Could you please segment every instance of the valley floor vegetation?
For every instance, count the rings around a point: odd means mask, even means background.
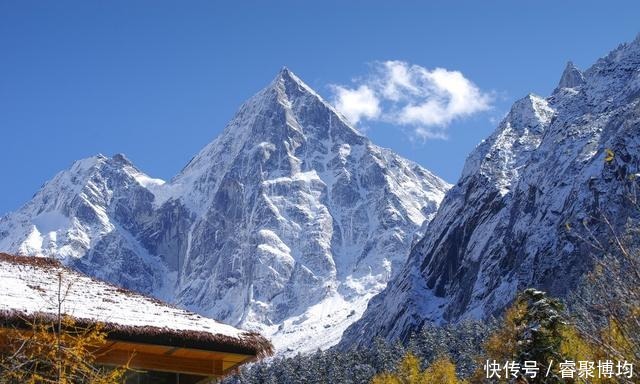
[[[406,343],[388,343],[378,338],[371,347],[347,351],[330,350],[308,355],[277,359],[241,369],[237,374],[224,380],[225,384],[296,383],[448,384],[470,383],[638,383],[638,373],[632,370],[638,367],[638,313],[625,313],[621,316],[606,315],[597,329],[593,328],[596,323],[579,321],[582,316],[571,315],[562,303],[540,291],[529,289],[521,293],[501,321],[483,322],[469,321],[443,327],[427,326],[410,337]],[[600,375],[598,362],[612,361],[611,376]],[[537,377],[525,376],[523,369],[531,361],[537,362]],[[592,362],[589,377],[581,377],[579,362]],[[498,375],[492,375],[486,366],[491,362],[499,364]],[[563,377],[571,366],[573,361],[573,378]],[[621,371],[618,361],[627,363]],[[511,365],[506,372],[505,365]]]

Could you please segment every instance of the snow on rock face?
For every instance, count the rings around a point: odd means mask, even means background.
[[[514,104],[510,112],[497,129],[488,139],[483,141],[471,154],[468,158],[462,172],[461,181],[472,178],[483,177],[491,181],[498,186],[502,194],[507,194],[512,184],[518,177],[518,171],[528,162],[530,154],[540,145],[541,139],[555,112],[549,105],[546,100],[534,95],[529,95]]]
[[[224,322],[256,330],[274,338],[278,351],[309,351],[337,343],[343,330],[361,315],[369,298],[378,293],[406,260],[413,239],[421,233],[423,223],[432,219],[449,185],[421,167],[371,143],[289,70],[283,69],[273,82],[245,103],[220,136],[202,149],[176,177],[166,183],[143,174],[121,155],[108,158],[100,156],[78,162],[46,184],[27,205],[0,220],[0,249],[18,253],[54,256],[87,273],[169,301]]]
[[[640,161],[640,39],[617,49],[584,72],[583,81],[571,67],[563,75],[559,88],[547,100],[532,95],[516,102],[511,111],[489,138],[481,143],[468,158],[461,179],[447,194],[437,214],[427,227],[426,234],[412,250],[407,263],[382,293],[371,300],[363,317],[346,331],[341,343],[342,347],[369,343],[377,335],[390,339],[403,338],[426,322],[445,323],[467,318],[484,318],[498,313],[513,299],[517,291],[531,286],[562,296],[575,287],[581,275],[590,268],[587,255],[592,250],[580,238],[566,231],[565,223],[578,228],[584,220],[604,214],[621,230],[629,218],[638,213],[628,199],[628,174],[637,172]],[[594,233],[606,239],[608,231],[598,220],[587,222]],[[607,147],[617,154],[612,163],[603,161]]]

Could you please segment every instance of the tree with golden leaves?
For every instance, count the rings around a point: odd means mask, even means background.
[[[547,303],[558,302],[554,299],[549,298],[540,291],[526,299],[526,293],[521,293],[516,301],[505,311],[503,323],[486,341],[484,355],[478,358],[477,367],[483,367],[487,360],[504,364],[509,361],[517,362],[521,364],[526,360],[535,361],[541,366],[541,371],[546,369],[545,361],[554,360],[555,364],[549,377],[539,375],[534,379],[526,377],[519,377],[520,383],[584,383],[597,384],[607,382],[633,382],[622,377],[616,377],[612,379],[593,377],[586,381],[578,377],[561,379],[558,374],[558,363],[566,361],[580,362],[579,361],[595,362],[612,358],[606,346],[598,341],[601,336],[609,334],[607,327],[597,330],[597,335],[587,336],[580,329],[582,323],[575,321],[571,314],[559,313],[560,307],[551,304],[551,312]],[[514,382],[513,378],[487,379],[485,368],[479,368],[468,381],[472,383],[509,383]],[[546,307],[546,310],[532,314],[532,307]],[[617,342],[609,341],[610,345],[625,344],[623,337]],[[533,324],[537,332],[533,335],[529,330]],[[551,317],[556,319],[551,321],[543,317]],[[529,296],[533,290],[527,290]],[[541,317],[541,312],[548,314]]]
[[[571,299],[575,302],[573,309],[579,317],[577,324],[578,328],[591,342],[600,346],[610,358],[614,358],[618,360],[628,360],[636,365],[640,364],[640,248],[636,245],[640,232],[637,228],[629,228],[624,236],[619,236],[612,232],[613,240],[607,247],[597,242],[597,246],[602,252],[602,256],[595,259],[595,267],[582,286]],[[608,224],[606,217],[604,221]]]
[[[387,372],[376,375],[372,380],[372,384],[458,384],[464,382],[459,380],[456,374],[456,366],[446,357],[441,357],[437,359],[426,369],[422,371],[420,365],[420,359],[410,352],[405,355],[396,368],[395,372]]]
[[[106,344],[107,335],[100,323],[79,324],[72,318],[62,313],[62,305],[72,283],[63,288],[63,276],[60,272],[57,298],[58,312],[55,316],[47,315],[32,316],[28,319],[21,319],[20,324],[12,327],[0,327],[0,384],[77,384],[81,383],[102,384],[114,384],[123,382],[123,378],[126,371],[125,367],[113,368],[98,367],[95,363],[98,351]]]

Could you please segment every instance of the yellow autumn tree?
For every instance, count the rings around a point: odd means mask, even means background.
[[[578,309],[582,314],[578,327],[592,345],[596,345],[602,351],[601,355],[621,361],[630,361],[635,365],[640,364],[640,250],[628,248],[618,241],[617,250],[597,260],[597,264],[583,288],[576,296],[579,301]],[[593,314],[600,315],[600,321],[594,320]]]
[[[107,336],[102,323],[84,323],[80,324],[70,317],[62,314],[62,304],[65,298],[65,292],[69,292],[69,287],[62,287],[63,276],[59,273],[58,300],[58,311],[56,315],[46,314],[31,316],[27,319],[17,317],[12,323],[0,327],[0,384],[78,384],[82,383],[101,384],[114,384],[122,382],[127,367],[113,368],[100,367],[95,364],[97,356],[106,344]]]
[[[410,352],[405,355],[396,368],[395,372],[387,372],[376,375],[372,380],[372,384],[456,384],[464,382],[457,378],[456,371],[456,366],[447,357],[441,357],[437,359],[426,369],[422,371],[420,365],[420,359]]]
[[[505,311],[503,323],[488,339],[485,345],[486,358],[501,361],[512,360],[517,355],[518,339],[518,322],[523,318],[526,311],[526,303],[521,301],[517,301]]]
[[[488,382],[485,364],[489,361],[494,361],[501,365],[507,362],[515,362],[521,364],[526,360],[534,361],[544,368],[546,363],[551,360],[558,361],[562,360],[579,361],[596,361],[603,355],[600,349],[594,344],[588,341],[568,320],[566,313],[562,312],[562,305],[556,300],[539,291],[528,289],[519,294],[513,305],[505,311],[503,323],[487,340],[485,346],[485,354],[479,358],[477,363],[478,369],[470,379],[471,383],[481,383]],[[556,371],[552,371],[552,375],[548,378],[537,377],[528,379],[529,382],[560,382]],[[509,382],[513,378],[503,375],[499,378],[493,376],[490,382]]]
[[[562,333],[561,353],[567,360],[576,362],[583,361],[590,361],[595,362],[607,359],[608,357],[604,350],[598,345],[593,343],[588,340],[579,332],[575,326],[571,325],[568,325],[563,328]],[[593,375],[596,376],[588,379],[591,384],[597,384],[606,382],[606,379]],[[580,382],[579,380],[574,382]]]
[[[523,341],[527,325],[525,320],[528,316],[527,312],[531,310],[526,301],[519,299],[505,311],[503,323],[487,340],[485,346],[485,354],[477,359],[478,368],[469,380],[472,384],[493,382],[506,383],[511,382],[511,378],[499,378],[493,377],[490,381],[486,377],[487,373],[484,368],[486,361],[494,361],[503,364],[509,361],[521,362],[526,348],[532,348]],[[593,362],[610,358],[605,348],[584,335],[574,324],[567,321],[556,323],[556,335],[552,339],[548,339],[538,347],[553,353],[555,360],[579,361],[589,361]],[[610,345],[620,345],[625,343],[624,338],[614,330],[608,327],[602,331],[602,335],[608,335]],[[589,378],[589,383],[594,384],[604,383],[604,379],[596,378]],[[537,327],[544,323],[538,319],[532,318]],[[547,378],[542,382],[557,382],[557,378]],[[565,383],[580,382],[576,377],[576,381],[569,379],[564,380]],[[572,320],[568,314],[564,314],[566,320]]]
[[[456,367],[447,357],[441,357],[433,362],[425,371],[423,375],[424,379],[423,383],[428,384],[450,384],[463,383],[457,378],[456,371]]]
[[[519,322],[524,316],[527,309],[526,303],[522,301],[517,300],[505,311],[502,324],[487,338],[484,347],[485,352],[483,356],[479,356],[476,361],[476,366],[478,367],[469,379],[471,383],[480,383],[489,382],[486,379],[486,373],[483,368],[488,360],[500,362],[513,361],[518,354]],[[493,382],[508,382],[508,380],[499,380],[493,379]]]
[[[101,324],[95,324],[78,326],[74,320],[64,315],[60,320],[59,324],[55,321],[46,321],[42,319],[26,322],[27,327],[6,328],[0,329],[0,339],[2,339],[2,352],[0,352],[0,383],[15,384],[21,383],[40,384],[54,383],[61,384],[90,383],[95,384],[113,384],[121,382],[125,372],[124,368],[113,369],[103,368],[95,366],[96,354],[106,342],[106,334],[103,330]]]

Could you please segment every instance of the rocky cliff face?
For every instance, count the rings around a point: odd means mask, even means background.
[[[375,145],[349,125],[335,110],[291,72],[284,68],[270,85],[245,103],[221,135],[199,152],[177,176],[165,183],[141,173],[122,154],[109,158],[98,156],[78,162],[46,184],[25,207],[0,219],[0,249],[16,253],[57,257],[90,274],[161,298],[234,325],[260,330],[274,339],[277,348],[303,351],[331,345],[338,341],[344,329],[360,316],[370,298],[378,293],[406,260],[411,243],[425,221],[433,217],[449,185],[421,167]]]
[[[571,291],[583,273],[590,268],[589,255],[594,251],[584,240],[587,230],[605,242],[611,231],[603,222],[604,217],[612,222],[614,230],[621,232],[628,220],[639,213],[630,197],[635,195],[640,156],[640,37],[633,42],[620,46],[583,73],[569,62],[555,92],[546,99],[530,95],[516,102],[509,113],[491,136],[480,144],[468,158],[460,180],[447,194],[436,216],[427,227],[425,236],[412,250],[407,264],[381,294],[372,299],[363,317],[346,331],[342,343],[342,347],[368,343],[377,335],[392,339],[405,337],[426,322],[445,323],[467,318],[483,318],[500,312],[514,297],[518,290],[533,286],[561,296]],[[613,151],[615,158],[606,162],[607,150]]]

